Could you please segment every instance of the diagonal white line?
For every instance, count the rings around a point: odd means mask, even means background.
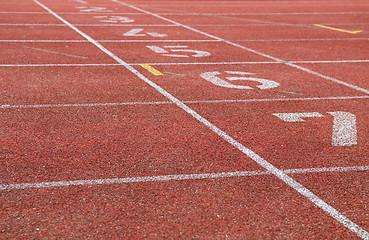
[[[220,129],[179,100],[162,88],[147,78],[131,66],[115,55],[89,36],[81,31],[73,25],[62,18],[57,14],[36,0],[33,1],[65,24],[85,38],[101,50],[107,54],[142,80],[144,81],[185,111],[210,129],[219,136],[238,149],[253,160],[272,174],[287,184],[320,208],[329,214],[360,237],[369,239],[369,233],[364,230],[359,226],[346,217],[331,206],[325,202],[312,192],[264,159],[251,150],[247,148]],[[139,9],[127,4],[123,4],[132,8]]]

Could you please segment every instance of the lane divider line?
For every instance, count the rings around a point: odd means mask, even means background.
[[[279,92],[291,94],[298,95],[304,95],[301,93],[294,92],[288,91],[279,91]]]
[[[229,178],[234,177],[247,177],[265,175],[271,175],[271,172],[263,170],[256,170],[252,171],[243,171],[229,172],[209,173],[188,174],[174,175],[162,175],[156,176],[134,177],[121,178],[99,179],[64,181],[43,182],[10,184],[0,184],[0,191],[21,189],[40,188],[62,187],[73,186],[85,186],[98,185],[119,184],[130,183],[151,182],[174,181],[197,179],[199,180],[204,179]],[[318,168],[296,169],[292,169],[280,170],[287,174],[301,174],[316,173],[339,172],[354,172],[369,171],[369,166],[354,166],[350,167],[328,167]]]
[[[86,57],[80,56],[69,54],[59,52],[47,50],[38,48],[31,47],[27,46],[23,46],[24,48],[28,48],[29,49],[41,51],[49,53],[58,54],[67,56],[72,57],[85,59],[89,59]]]
[[[174,103],[179,107],[227,142],[247,156],[266,170],[270,172],[277,178],[284,182],[300,194],[308,199],[313,204],[328,214],[340,223],[363,239],[369,239],[369,233],[334,208],[304,186],[263,158],[250,149],[246,147],[203,117],[198,113],[164,89],[146,77],[138,71],[99,43],[95,40],[61,17],[53,11],[38,1],[34,0],[34,2],[55,17],[64,23],[76,32],[88,40],[98,48],[119,63],[138,77]],[[160,18],[160,16],[125,3],[118,2],[121,4],[137,10]],[[186,26],[173,21],[172,22],[185,27]],[[212,35],[207,34],[213,38],[218,38]],[[162,18],[167,21],[172,21],[168,19]],[[186,27],[190,29],[194,29],[187,26]],[[257,51],[253,50],[251,51],[255,52]]]
[[[165,75],[159,71],[151,66],[146,64],[141,64],[143,65],[139,65],[151,73],[156,76]]]
[[[230,99],[216,100],[202,100],[186,101],[182,101],[183,103],[194,104],[205,104],[228,103],[238,103],[261,102],[275,102],[298,101],[308,101],[331,100],[346,100],[365,99],[369,99],[369,96],[346,96],[342,97],[324,97],[302,98],[282,98],[260,99],[236,99],[228,100]],[[75,107],[89,107],[112,106],[140,105],[152,105],[175,104],[171,101],[154,101],[150,102],[125,102],[91,103],[57,104],[46,104],[24,105],[10,105],[8,104],[0,105],[0,108],[4,109],[31,108],[52,108]]]
[[[330,27],[328,26],[317,24],[313,24],[313,26],[314,26],[327,29],[338,31],[347,33],[356,34],[364,31],[361,30],[353,31],[351,31],[342,29]]]
[[[128,63],[132,66],[143,65],[235,65],[258,64],[283,64],[283,62],[267,61],[269,62],[179,62],[175,63],[171,62],[163,63]],[[118,66],[122,65],[118,63],[114,64],[96,64],[90,63],[92,64],[85,63],[87,64],[0,64],[0,67],[45,67],[62,66],[66,67],[73,66]],[[369,63],[369,60],[343,60],[331,61],[289,61],[289,63],[312,64],[338,63]]]

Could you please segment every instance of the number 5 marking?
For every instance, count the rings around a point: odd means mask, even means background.
[[[347,112],[338,111],[334,112],[327,112],[334,117],[333,123],[332,136],[332,146],[348,146],[357,145],[357,138],[356,117],[354,114]],[[302,118],[317,117],[323,117],[325,116],[317,112],[308,112],[306,113],[274,113],[273,115],[279,118],[284,121],[289,122],[302,122],[306,121]]]

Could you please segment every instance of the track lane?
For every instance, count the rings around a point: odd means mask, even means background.
[[[49,12],[69,26],[82,35],[96,46],[108,54],[127,68],[136,73],[136,75],[159,91],[173,101],[179,106],[186,111],[196,118],[226,140],[232,144],[237,147],[243,152],[249,156],[250,156],[257,162],[264,167],[270,170],[278,177],[293,188],[306,197],[307,197],[314,203],[326,211],[332,216],[338,220],[357,234],[363,238],[369,235],[369,234],[362,229],[354,223],[349,220],[342,215],[311,192],[295,181],[275,168],[263,159],[256,155],[251,151],[238,143],[224,132],[220,130],[209,122],[165,91],[130,67],[125,63],[88,36],[81,32],[72,25],[64,20],[44,6],[43,7]],[[41,5],[38,1],[34,1],[40,5]]]

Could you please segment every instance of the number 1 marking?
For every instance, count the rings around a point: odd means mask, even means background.
[[[334,117],[333,124],[332,141],[332,145],[335,146],[349,146],[356,145],[357,143],[357,134],[356,121],[356,117],[354,114],[346,112],[336,111],[338,112],[327,112]]]
[[[332,134],[332,146],[350,146],[357,145],[357,138],[356,117],[354,114],[347,112],[338,111],[334,112],[327,112],[334,117],[333,123]],[[304,113],[274,113],[273,115],[277,117],[286,122],[302,122],[306,121],[302,118],[317,117],[323,117],[325,116],[317,112],[308,112]]]

